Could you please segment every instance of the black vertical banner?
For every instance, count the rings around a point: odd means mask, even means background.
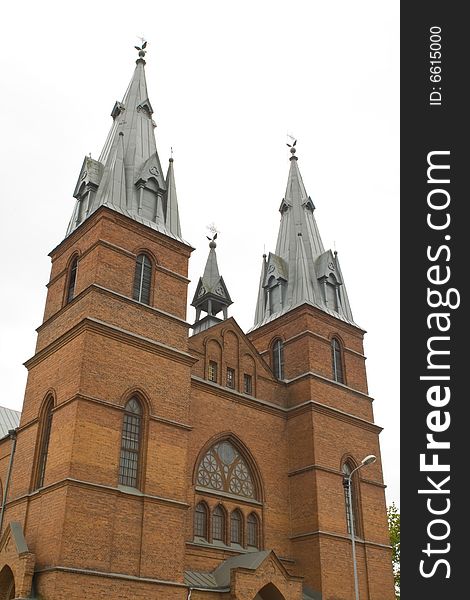
[[[470,395],[467,383],[470,373],[468,298],[470,220],[466,215],[470,206],[466,182],[470,172],[468,100],[469,35],[464,3],[427,1],[401,3],[401,415],[401,596],[403,600],[423,598],[427,600],[468,597],[468,553],[465,542],[470,532],[469,510],[463,506],[469,499],[470,465],[468,448]]]

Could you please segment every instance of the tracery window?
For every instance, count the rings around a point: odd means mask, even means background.
[[[208,512],[207,505],[203,502],[199,502],[195,508],[194,525],[194,536],[207,540],[208,538],[207,528],[208,520]]]
[[[133,290],[133,299],[145,304],[150,304],[150,295],[152,272],[151,262],[147,255],[143,254],[137,255]]]
[[[230,520],[231,530],[231,544],[237,544],[242,545],[243,518],[241,512],[237,509],[232,512]]]
[[[132,487],[137,487],[138,482],[140,450],[141,430],[142,410],[139,401],[134,397],[127,402],[124,415],[121,442],[120,467],[119,470],[119,484]]]
[[[333,379],[338,382],[344,383],[344,376],[342,358],[342,354],[340,342],[334,337],[331,342],[332,356],[332,363]]]
[[[254,513],[252,513],[248,516],[247,523],[247,545],[255,548],[259,548],[259,524],[258,519]]]
[[[214,510],[212,514],[212,541],[218,541],[225,542],[225,513],[222,507],[219,504]]]
[[[238,451],[230,442],[225,440],[217,443],[208,450],[200,462],[197,471],[197,484],[203,487],[228,493],[246,498],[256,499],[256,492],[254,480],[250,470],[245,461]]]
[[[67,286],[66,303],[69,303],[73,299],[75,291],[76,278],[78,265],[78,257],[75,257],[69,267],[68,280]]]

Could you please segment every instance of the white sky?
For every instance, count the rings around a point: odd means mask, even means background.
[[[368,332],[365,339],[370,394],[374,397],[375,422],[384,427],[381,444],[388,503],[399,499],[399,1],[355,0],[238,1],[202,0],[82,1],[78,3],[27,0],[3,6],[0,42],[0,108],[1,154],[0,269],[3,291],[0,297],[0,405],[21,410],[27,371],[21,364],[35,353],[36,327],[41,324],[51,263],[47,255],[63,238],[74,204],[72,194],[85,153],[97,159],[111,124],[110,112],[116,100],[121,100],[133,71],[141,34],[148,40],[146,76],[157,127],[157,148],[165,170],[171,145],[174,149],[175,172],[183,237],[196,248],[191,259],[189,301],[207,258],[207,226],[214,221],[218,229],[218,264],[234,303],[229,312],[245,331],[252,325],[263,250],[274,252],[280,215],[278,209],[285,190],[289,165],[286,133],[298,137],[297,154],[304,183],[316,207],[315,215],[326,248],[337,248],[355,320]],[[187,318],[192,322],[195,311],[190,307]]]

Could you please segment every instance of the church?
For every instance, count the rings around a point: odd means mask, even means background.
[[[217,260],[217,234],[210,238],[206,265],[191,299],[196,321],[187,322],[188,262],[193,250],[181,232],[173,159],[163,169],[156,146],[152,106],[147,91],[144,43],[124,97],[111,109],[112,125],[98,160],[85,156],[74,192],[75,204],[65,237],[51,252],[51,270],[43,321],[38,328],[35,354],[25,363],[28,373],[22,413],[0,408],[0,600],[22,599],[303,600],[391,600],[395,599],[379,443],[380,427],[374,423],[373,400],[368,393],[363,345],[364,331],[355,323],[337,253],[324,248],[314,215],[315,208],[302,180],[295,143],[291,147],[276,248],[262,257],[259,290],[253,290],[254,326],[246,333],[227,312],[232,300]]]

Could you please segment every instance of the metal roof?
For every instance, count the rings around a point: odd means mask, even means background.
[[[0,439],[4,437],[8,434],[8,431],[14,429],[18,427],[21,415],[21,412],[15,410],[0,406]]]
[[[284,313],[304,303],[310,304],[347,322],[355,325],[336,253],[324,249],[314,215],[315,207],[304,186],[298,165],[298,161],[293,147],[285,196],[280,206],[281,218],[275,254],[269,253],[268,261],[263,256],[263,261],[254,326],[252,330],[261,326]],[[338,295],[337,306],[329,305],[326,295],[326,281],[333,281]]]
[[[84,221],[101,206],[106,206],[186,244],[181,235],[172,158],[170,160],[166,180],[157,151],[154,129],[156,125],[152,117],[153,111],[148,96],[143,57],[136,60],[136,67],[130,83],[121,102],[116,102],[111,114],[113,122],[99,159],[95,160],[90,157],[85,157],[74,193],[77,200],[66,234],[67,237]]]

